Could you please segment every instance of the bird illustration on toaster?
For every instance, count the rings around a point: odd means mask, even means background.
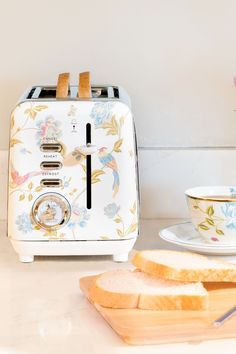
[[[119,178],[118,167],[116,161],[114,157],[111,153],[109,153],[106,147],[103,147],[99,149],[99,159],[102,164],[106,167],[110,168],[112,171],[112,173],[114,178],[113,187],[112,185],[113,193],[113,197],[115,197],[119,189],[119,185],[120,183]]]

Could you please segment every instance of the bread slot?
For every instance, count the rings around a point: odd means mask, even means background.
[[[42,179],[40,183],[41,187],[47,187],[45,188],[52,187],[61,187],[62,185],[62,180],[60,179]]]
[[[57,90],[56,86],[34,86],[27,94],[26,99],[29,100],[35,100],[33,99],[42,100],[52,100],[56,99],[56,90]],[[91,98],[94,99],[105,99],[109,98],[114,99],[118,99],[120,98],[119,87],[115,86],[106,86],[100,85],[98,86],[92,86],[91,89]],[[68,89],[68,95],[69,96],[64,99],[73,98],[77,98],[75,94],[75,91],[77,94],[77,87],[72,85],[70,85]]]

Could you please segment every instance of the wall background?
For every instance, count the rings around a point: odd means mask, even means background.
[[[9,113],[25,88],[34,84],[55,84],[58,72],[68,71],[72,73],[72,83],[77,83],[77,72],[90,69],[94,83],[108,83],[119,84],[125,87],[131,96],[136,121],[140,154],[140,168],[142,199],[142,216],[146,218],[167,217],[186,217],[187,213],[183,192],[185,188],[199,184],[236,184],[236,149],[236,89],[233,83],[233,77],[236,73],[236,47],[235,42],[236,24],[235,20],[236,6],[235,0],[88,0],[73,0],[61,1],[55,0],[35,2],[28,0],[8,0],[0,10],[0,41],[1,45],[0,68],[0,114],[1,118],[0,141],[0,175],[1,191],[0,218],[6,218],[6,183]]]

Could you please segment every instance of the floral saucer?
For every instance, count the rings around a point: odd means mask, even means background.
[[[196,252],[205,254],[224,255],[231,255],[236,254],[236,244],[226,245],[222,245],[212,244],[205,242],[203,238],[196,230],[191,222],[187,222],[168,227],[168,228],[162,229],[159,234],[162,239],[166,241]]]

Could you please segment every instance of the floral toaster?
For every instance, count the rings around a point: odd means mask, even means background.
[[[126,261],[138,235],[138,221],[139,201],[136,139],[133,119],[128,94],[119,86],[90,86],[89,72],[80,74],[78,87],[69,85],[69,74],[59,74],[57,86],[34,86],[25,93],[11,115],[9,169],[8,235],[14,248],[22,262],[32,262],[35,255],[113,255],[114,261]]]

